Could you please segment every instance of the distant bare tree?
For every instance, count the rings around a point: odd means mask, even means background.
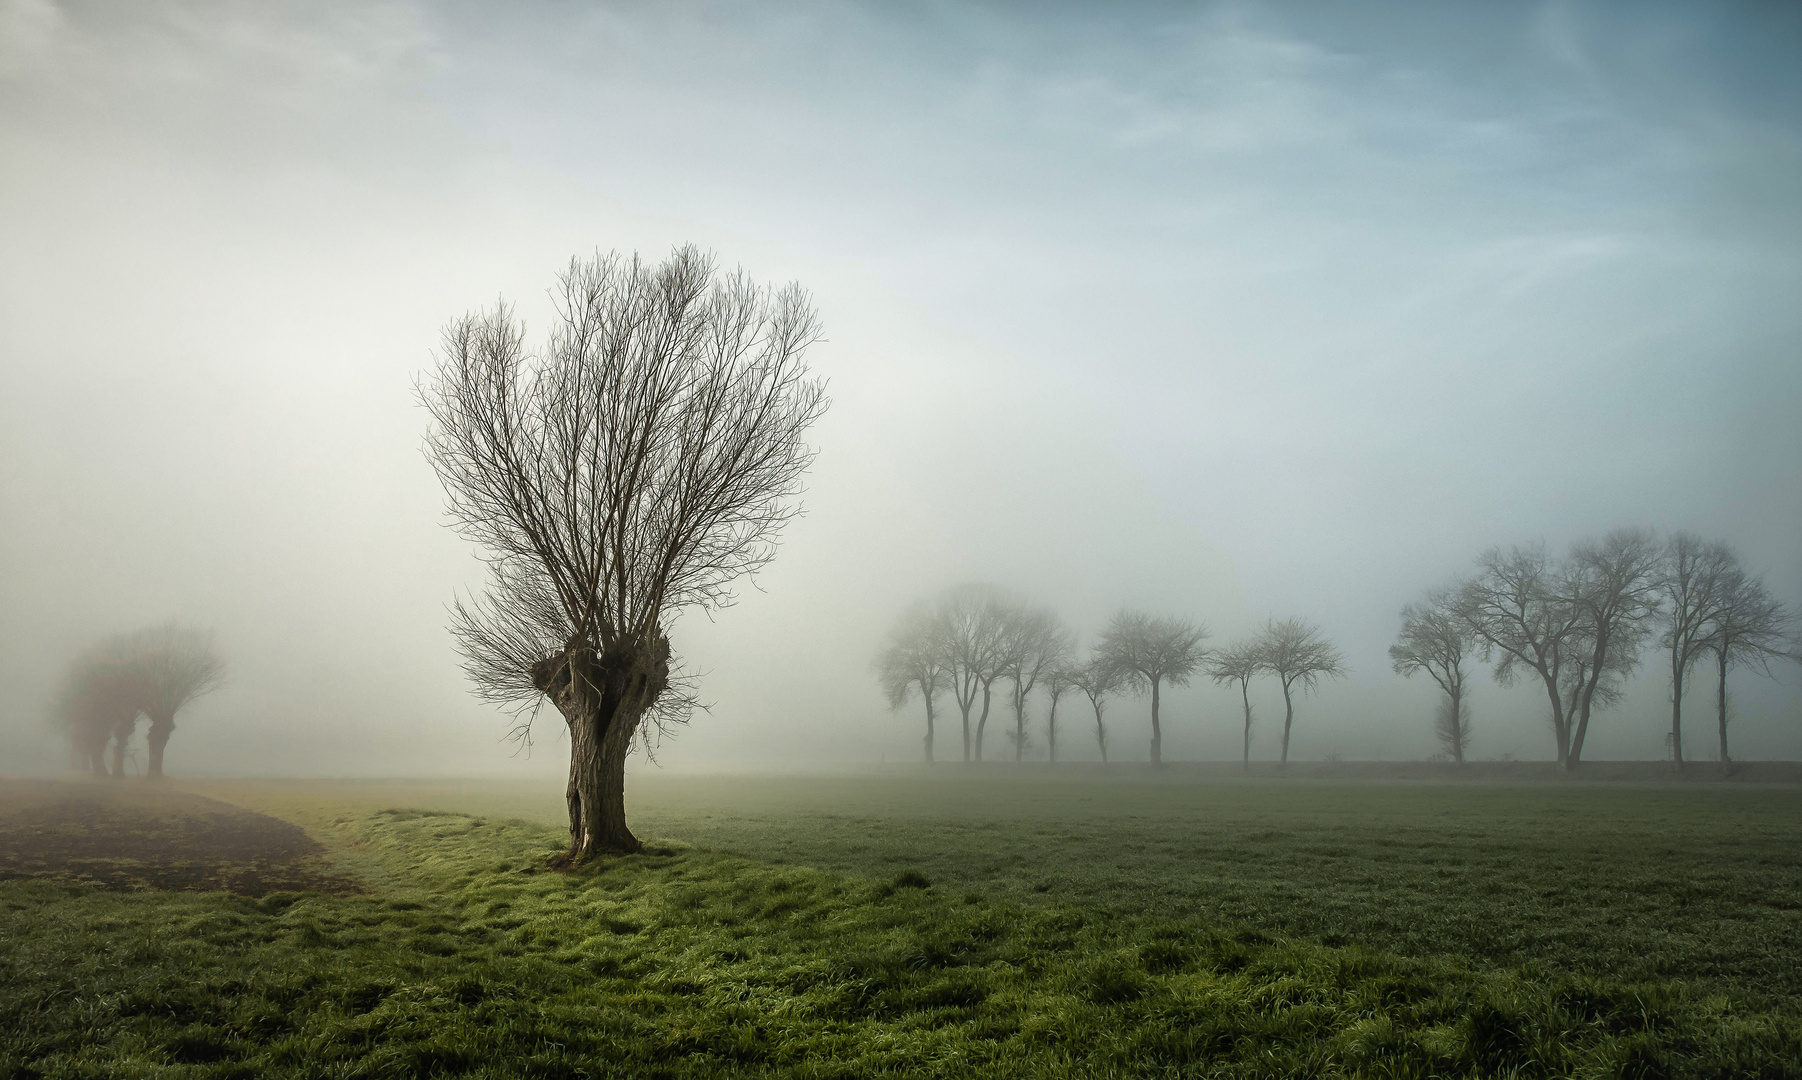
[[[1207,655],[1203,643],[1208,636],[1206,629],[1191,622],[1170,617],[1154,617],[1140,612],[1122,611],[1114,616],[1102,633],[1097,653],[1123,673],[1126,683],[1141,691],[1148,689],[1151,696],[1152,736],[1150,746],[1150,760],[1157,765],[1161,760],[1160,684],[1185,685]]]
[[[213,633],[172,623],[137,631],[121,645],[142,676],[141,686],[144,696],[140,706],[150,722],[147,734],[149,779],[162,778],[165,747],[174,729],[176,714],[190,702],[217,689],[223,683],[224,663],[213,647]]]
[[[1709,639],[1729,611],[1735,585],[1743,576],[1736,554],[1724,544],[1709,543],[1692,534],[1679,531],[1666,539],[1660,586],[1669,613],[1662,644],[1667,650],[1670,663],[1672,717],[1670,735],[1676,769],[1683,769],[1682,705],[1689,673],[1706,649]]]
[[[614,254],[570,262],[555,290],[556,322],[541,352],[527,352],[524,327],[504,304],[449,325],[436,369],[418,390],[432,421],[426,452],[446,491],[453,526],[480,548],[490,571],[486,595],[455,603],[452,630],[481,697],[532,712],[548,698],[571,730],[571,760],[567,791],[571,862],[642,847],[626,825],[623,794],[625,760],[648,721],[658,730],[685,717],[692,700],[672,678],[668,620],[683,608],[715,609],[732,602],[731,582],[768,564],[783,526],[800,511],[793,501],[813,453],[802,437],[827,407],[823,384],[810,376],[802,357],[821,332],[812,303],[797,285],[771,291],[737,273],[721,276],[710,256],[684,246],[656,266]]]
[[[1480,654],[1484,660],[1494,659],[1495,679],[1505,686],[1513,681],[1524,667],[1540,677],[1550,704],[1550,719],[1560,766],[1569,763],[1571,728],[1564,690],[1569,681],[1565,673],[1572,655],[1583,654],[1578,642],[1584,621],[1580,610],[1561,592],[1561,574],[1541,544],[1509,548],[1507,552],[1493,547],[1478,558],[1479,574],[1458,590],[1456,611],[1482,642]]]
[[[1585,541],[1574,544],[1565,578],[1566,599],[1580,618],[1580,664],[1568,670],[1577,676],[1570,715],[1573,726],[1567,768],[1579,766],[1590,720],[1596,705],[1615,702],[1626,679],[1637,666],[1640,649],[1660,608],[1661,546],[1651,532],[1643,529],[1625,528],[1612,531],[1599,541]]]
[[[70,740],[72,766],[103,777],[108,775],[106,753],[109,743],[113,746],[112,776],[123,777],[126,749],[134,733],[147,693],[143,672],[122,647],[124,638],[116,635],[93,645],[73,661],[56,695],[56,718],[67,728]]]
[[[962,717],[964,761],[981,760],[983,739],[991,704],[993,682],[1003,674],[1006,659],[1005,644],[1006,614],[1018,601],[992,585],[968,584],[949,588],[939,599],[935,621],[940,657]],[[973,740],[970,717],[979,693],[982,704]]]
[[[1747,666],[1769,676],[1771,660],[1802,660],[1802,643],[1797,640],[1796,615],[1772,595],[1761,579],[1739,570],[1726,588],[1726,596],[1705,646],[1717,659],[1717,708],[1720,762],[1723,772],[1730,769],[1727,732],[1728,714],[1727,674],[1735,666]]]
[[[1125,672],[1109,663],[1102,655],[1094,655],[1087,663],[1073,669],[1071,673],[1072,684],[1090,700],[1095,717],[1097,741],[1103,763],[1108,762],[1108,747],[1104,716],[1106,699],[1121,688],[1125,679]]]
[[[1277,677],[1282,688],[1285,704],[1285,715],[1282,733],[1280,762],[1287,763],[1293,714],[1292,689],[1298,686],[1308,693],[1314,690],[1320,677],[1343,677],[1346,669],[1339,651],[1322,637],[1318,628],[1297,618],[1268,622],[1259,638],[1258,650],[1263,668]]]
[[[925,762],[934,763],[935,698],[947,676],[933,611],[927,604],[917,604],[906,612],[891,633],[875,664],[880,682],[892,708],[898,709],[905,705],[917,687],[924,702],[926,717],[926,732],[923,742]]]
[[[1046,672],[1042,681],[1048,702],[1047,726],[1048,756],[1052,763],[1057,762],[1057,740],[1058,736],[1057,713],[1060,700],[1077,686],[1076,680],[1078,671],[1073,658],[1073,651],[1067,648],[1065,655],[1061,661]]]
[[[1226,649],[1213,652],[1207,659],[1207,673],[1214,682],[1221,684],[1237,683],[1241,689],[1243,716],[1242,764],[1245,771],[1249,772],[1249,743],[1253,717],[1253,711],[1248,694],[1249,681],[1265,668],[1263,657],[1258,639],[1238,641]]]
[[[1024,604],[1017,604],[1004,609],[1000,670],[1011,682],[1011,702],[1016,722],[1015,729],[1010,734],[1017,762],[1022,760],[1027,739],[1026,710],[1030,696],[1044,678],[1067,663],[1072,649],[1069,634],[1052,611]]]
[[[1445,589],[1429,593],[1425,604],[1407,604],[1402,610],[1402,628],[1397,642],[1388,649],[1395,672],[1407,678],[1424,670],[1437,684],[1445,695],[1436,711],[1435,731],[1444,750],[1461,766],[1471,737],[1466,704],[1466,658],[1476,649],[1478,638],[1458,610],[1458,597]]]

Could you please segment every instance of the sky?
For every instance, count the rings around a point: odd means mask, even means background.
[[[1351,672],[1298,707],[1293,756],[1409,760],[1432,754],[1433,687],[1389,670],[1400,606],[1465,573],[1488,546],[1543,541],[1555,550],[1625,524],[1727,540],[1783,599],[1802,606],[1802,9],[1772,4],[744,4],[0,3],[0,774],[61,767],[48,701],[68,659],[99,635],[174,618],[215,630],[231,678],[179,720],[169,771],[304,775],[538,774],[564,769],[568,743],[547,714],[529,751],[505,740],[510,721],[471,696],[446,629],[446,602],[481,581],[475,553],[447,528],[414,393],[450,320],[504,297],[540,333],[554,276],[572,257],[698,244],[758,279],[807,287],[827,329],[808,359],[830,388],[804,504],[776,560],[726,610],[677,616],[671,637],[712,707],[657,751],[664,770],[840,767],[917,758],[923,717],[887,709],[869,664],[906,605],[960,581],[991,581],[1055,608],[1085,640],[1122,606],[1196,619],[1224,645],[1273,617],[1312,620],[1344,651]],[[1802,759],[1802,668],[1734,676],[1736,757]],[[1622,704],[1593,723],[1588,757],[1662,758],[1669,690],[1651,653]],[[1534,689],[1483,685],[1474,696],[1474,757],[1550,758],[1553,743]],[[1165,758],[1236,758],[1237,695],[1198,685],[1165,696]],[[1146,703],[1129,699],[1109,714],[1117,754],[1145,756]],[[1253,757],[1274,757],[1280,697],[1259,685]],[[1689,756],[1709,755],[1709,701],[1691,696]],[[1059,749],[1092,757],[1078,725]]]

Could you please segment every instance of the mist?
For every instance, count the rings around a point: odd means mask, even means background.
[[[475,552],[447,528],[414,391],[448,321],[505,297],[541,333],[555,273],[574,256],[698,244],[758,279],[810,289],[828,337],[807,355],[830,389],[804,502],[775,562],[716,615],[683,615],[670,634],[709,707],[637,770],[809,770],[918,759],[920,711],[890,712],[870,668],[884,634],[909,603],[962,581],[992,582],[1054,609],[1087,641],[1122,606],[1198,620],[1221,645],[1276,617],[1315,621],[1344,654],[1351,674],[1298,704],[1292,758],[1418,760],[1433,753],[1434,687],[1390,672],[1400,606],[1468,572],[1486,547],[1544,540],[1553,551],[1626,524],[1730,542],[1787,604],[1802,604],[1802,305],[1802,17],[1790,9],[1547,3],[1469,8],[1266,6],[587,6],[90,4],[10,0],[0,18],[0,579],[0,773],[55,772],[67,759],[48,704],[69,658],[98,636],[173,619],[215,630],[230,681],[182,715],[171,773],[367,776],[561,774],[568,747],[554,712],[540,718],[530,750],[506,739],[512,719],[471,696],[447,629],[447,602],[482,582]],[[1802,672],[1733,680],[1736,757],[1802,759]],[[1666,676],[1649,650],[1622,703],[1595,718],[1591,758],[1662,759],[1669,716]],[[1165,760],[1238,758],[1237,693],[1203,683],[1165,693]],[[1476,684],[1472,758],[1553,756],[1538,690]],[[1144,701],[1112,706],[1113,753],[1143,760],[1150,726]],[[1254,684],[1253,760],[1275,757],[1276,689]],[[1093,756],[1069,701],[1060,757]],[[1706,678],[1689,708],[1706,721]]]

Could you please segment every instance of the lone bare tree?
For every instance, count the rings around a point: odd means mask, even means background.
[[[1402,628],[1397,642],[1388,649],[1395,672],[1407,678],[1423,670],[1437,683],[1444,695],[1436,711],[1435,732],[1444,750],[1461,766],[1471,735],[1468,717],[1465,661],[1477,646],[1477,637],[1458,610],[1456,595],[1444,589],[1429,593],[1425,604],[1407,604],[1402,610]]]
[[[1026,713],[1028,699],[1043,679],[1067,663],[1072,647],[1068,632],[1051,610],[1020,604],[1005,609],[999,669],[1011,682],[1011,701],[1016,723],[1010,735],[1015,751],[1016,762],[1022,761],[1027,740]]]
[[[1617,700],[1623,683],[1637,666],[1639,653],[1659,609],[1661,573],[1661,548],[1654,535],[1645,529],[1625,528],[1613,530],[1599,541],[1581,541],[1573,547],[1566,576],[1567,602],[1579,614],[1582,647],[1571,717],[1573,727],[1567,767],[1578,767],[1592,714],[1597,704]]]
[[[898,709],[905,705],[917,688],[924,702],[926,717],[926,731],[923,741],[925,762],[934,763],[935,713],[935,698],[947,676],[933,611],[927,604],[917,604],[906,612],[891,633],[888,641],[876,659],[877,675],[892,708]]]
[[[1682,706],[1689,674],[1707,648],[1710,639],[1729,612],[1736,586],[1744,578],[1735,553],[1724,544],[1706,542],[1693,534],[1678,531],[1666,540],[1660,587],[1669,612],[1662,643],[1669,657],[1671,689],[1671,737],[1675,766],[1680,772],[1683,768]]]
[[[224,681],[224,663],[214,649],[212,633],[173,622],[135,632],[125,644],[125,649],[142,676],[142,710],[150,722],[147,734],[148,759],[147,776],[152,779],[162,778],[165,748],[175,728],[175,715],[192,701],[218,688]]]
[[[1124,683],[1124,672],[1107,661],[1105,657],[1098,655],[1093,656],[1087,663],[1073,669],[1071,673],[1072,684],[1081,691],[1091,703],[1095,717],[1097,742],[1103,764],[1108,762],[1108,744],[1103,712],[1107,698],[1118,691]]]
[[[654,265],[615,254],[571,261],[555,288],[556,320],[540,352],[526,350],[524,327],[504,303],[448,325],[435,371],[419,385],[419,398],[432,417],[426,452],[446,491],[449,520],[480,549],[489,571],[485,594],[454,603],[452,630],[480,696],[533,713],[548,698],[570,727],[571,755],[567,792],[571,862],[642,847],[626,825],[624,764],[645,719],[662,724],[686,716],[680,685],[672,692],[668,620],[683,608],[714,609],[732,602],[731,582],[768,564],[781,528],[799,512],[793,500],[814,454],[802,437],[827,406],[822,382],[810,377],[802,356],[821,332],[810,298],[795,284],[776,290],[716,270],[714,260],[691,246]]]
[[[963,720],[963,761],[980,760],[992,698],[993,682],[1004,673],[1006,613],[1017,601],[997,587],[981,584],[967,584],[951,587],[939,598],[935,620],[940,656]],[[973,740],[970,717],[979,693],[982,704]]]
[[[1258,650],[1263,668],[1277,677],[1282,688],[1285,704],[1285,717],[1282,731],[1280,762],[1286,764],[1289,750],[1293,713],[1292,689],[1299,685],[1306,693],[1314,690],[1320,677],[1343,677],[1346,669],[1338,650],[1322,637],[1318,628],[1297,618],[1268,622],[1259,638]]]
[[[1739,570],[1727,587],[1724,602],[1705,647],[1715,656],[1717,668],[1717,709],[1720,761],[1723,772],[1730,769],[1727,732],[1728,718],[1727,675],[1735,666],[1749,666],[1769,676],[1771,661],[1785,659],[1802,661],[1802,643],[1797,640],[1795,615],[1773,596],[1761,579]]]
[[[1565,699],[1566,669],[1573,654],[1583,651],[1577,646],[1583,624],[1582,614],[1560,590],[1559,572],[1542,544],[1489,550],[1478,558],[1479,574],[1459,588],[1456,611],[1482,642],[1480,656],[1493,661],[1496,681],[1508,686],[1524,667],[1539,676],[1547,694],[1559,765],[1568,766],[1572,730]]]
[[[1114,616],[1102,633],[1098,651],[1108,664],[1120,670],[1128,684],[1141,691],[1148,689],[1151,696],[1152,735],[1149,758],[1154,765],[1161,762],[1160,686],[1163,682],[1185,686],[1206,655],[1203,643],[1208,636],[1206,629],[1191,622],[1170,617],[1154,617],[1140,612],[1122,611]]]
[[[1249,773],[1249,743],[1253,719],[1253,710],[1249,701],[1248,688],[1250,680],[1265,668],[1259,640],[1251,639],[1237,642],[1225,649],[1210,654],[1207,660],[1207,673],[1214,682],[1223,685],[1237,682],[1241,690],[1243,715],[1242,766]]]

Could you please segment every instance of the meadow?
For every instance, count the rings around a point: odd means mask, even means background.
[[[1087,1076],[1802,1076],[1802,788],[1795,785],[1349,782],[1299,779],[1155,783],[959,775],[765,778],[634,776],[629,797],[648,852],[570,875],[540,870],[560,843],[556,785],[483,782],[188,782],[181,788],[300,824],[321,843],[320,869],[361,886],[352,894],[117,891],[65,880],[0,882],[0,1075]]]

